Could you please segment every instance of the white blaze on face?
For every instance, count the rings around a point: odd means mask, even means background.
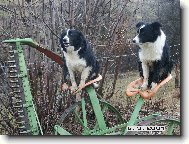
[[[137,44],[139,43],[139,35],[138,35],[132,40],[136,42],[133,42]]]
[[[140,29],[144,28],[145,26],[146,25],[142,25],[139,29],[139,33],[140,33]]]
[[[139,39],[140,29],[144,28],[145,26],[146,25],[142,25],[139,29],[139,33],[133,40],[133,42],[134,40],[137,45],[139,43]]]
[[[70,29],[68,29],[66,33],[66,34],[63,39],[67,40],[66,41],[66,43],[69,43],[69,37],[68,36]]]

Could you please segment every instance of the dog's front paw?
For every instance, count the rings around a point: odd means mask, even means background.
[[[145,90],[148,88],[148,84],[147,83],[143,83],[140,87],[140,89],[144,91]]]
[[[94,84],[93,82],[93,85],[95,89],[99,87],[99,84],[95,82]]]
[[[69,87],[68,86],[65,82],[64,85],[63,83],[61,88],[63,92],[64,91],[68,90]]]
[[[153,90],[157,85],[157,83],[152,82],[151,85],[151,90]]]
[[[77,86],[76,83],[72,83],[72,86],[70,88],[71,92],[75,92],[77,90]]]
[[[71,86],[70,88],[71,92],[75,92],[77,89],[77,87],[75,86]]]

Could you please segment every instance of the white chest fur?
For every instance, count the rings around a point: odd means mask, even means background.
[[[141,61],[153,61],[160,60],[163,52],[163,48],[165,44],[166,37],[164,33],[162,32],[164,31],[161,31],[161,35],[159,36],[158,36],[157,40],[153,43],[144,43],[139,45],[141,49],[141,51],[139,53],[139,57]]]
[[[78,52],[80,50],[76,51],[72,50],[74,51],[67,51],[67,53],[65,52],[63,52],[66,60],[66,62],[68,69],[72,70],[73,72],[77,72],[76,71],[81,73],[86,66],[86,61],[82,58],[79,57]]]

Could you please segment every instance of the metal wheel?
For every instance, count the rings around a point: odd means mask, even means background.
[[[102,100],[99,100],[99,105],[96,106],[100,106],[103,117],[100,121],[101,121],[100,125],[98,121],[100,119],[99,116],[95,115],[94,105],[87,98],[87,94],[81,101],[76,103],[68,108],[61,116],[58,122],[58,125],[55,126],[56,132],[57,130],[59,134],[64,135],[70,134],[77,135],[92,135],[98,132],[99,131],[108,129],[108,128],[116,126],[124,123],[125,121],[117,109],[107,102]],[[120,134],[124,132],[125,128],[126,127],[121,127],[123,128],[119,128],[116,130],[116,134]],[[105,126],[104,129],[101,128],[101,124],[102,126],[104,122]],[[104,134],[111,134],[108,132]]]
[[[158,114],[156,114],[152,115],[154,114],[150,115],[146,117],[142,118],[138,120],[137,121],[135,125],[138,126],[149,126],[149,129],[151,129],[150,125],[151,126],[165,126],[165,127],[164,131],[158,131],[154,132],[149,130],[150,131],[141,132],[143,131],[130,131],[126,134],[129,135],[158,135],[156,134],[161,135],[180,135],[180,133],[176,132],[177,128],[178,130],[180,126],[180,120],[175,118],[172,118],[168,116],[162,116]]]

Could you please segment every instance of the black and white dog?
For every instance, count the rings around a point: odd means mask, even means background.
[[[171,72],[173,65],[172,61],[170,59],[170,51],[169,47],[166,42],[166,37],[164,33],[161,28],[162,27],[160,23],[156,22],[150,23],[151,24],[140,22],[136,25],[138,35],[133,39],[133,43],[137,44],[140,47],[139,52],[139,57],[140,61],[139,64],[139,68],[140,76],[143,77],[143,83],[141,87],[142,90],[149,88],[153,89],[156,85],[168,76]]]
[[[84,36],[80,31],[73,29],[67,29],[61,34],[60,43],[63,50],[64,60],[64,80],[68,80],[68,76],[70,78],[72,85],[72,89],[73,91],[77,89],[78,86],[83,86],[87,80],[91,80],[96,78],[98,76],[99,72],[99,65],[94,54],[92,50],[92,48],[88,41],[86,40]],[[80,81],[78,84],[76,80],[76,75],[79,75],[80,79]]]

